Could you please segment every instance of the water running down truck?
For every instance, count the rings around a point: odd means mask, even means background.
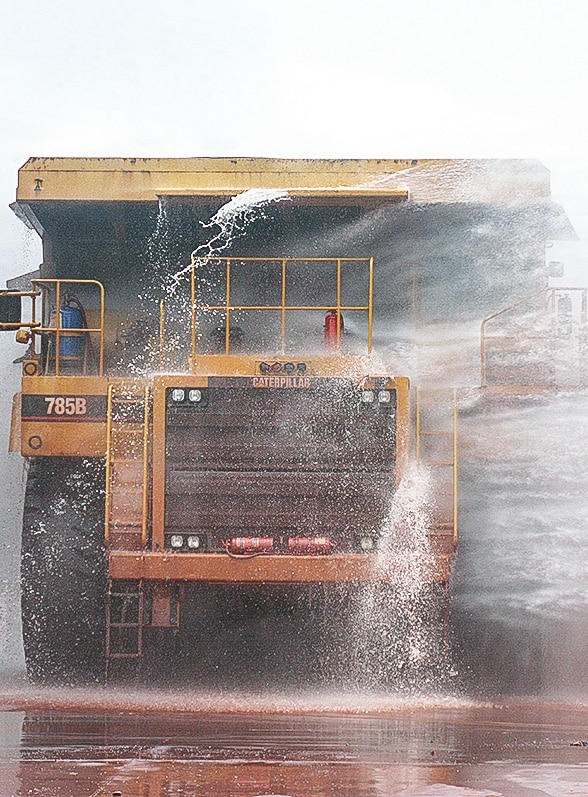
[[[457,434],[453,363],[411,386],[406,357],[397,349],[378,359],[373,350],[375,338],[389,348],[388,324],[398,330],[418,316],[417,327],[435,323],[425,308],[444,283],[456,288],[455,246],[434,247],[458,229],[460,236],[503,211],[486,178],[502,162],[468,162],[412,161],[274,161],[259,159],[128,160],[32,159],[20,171],[15,212],[43,237],[43,262],[38,273],[0,295],[2,329],[13,329],[26,346],[21,393],[15,400],[11,440],[29,463],[22,540],[22,618],[27,669],[32,680],[69,680],[84,672],[100,677],[122,663],[138,662],[157,651],[173,656],[212,643],[216,627],[199,603],[206,589],[227,600],[250,590],[356,590],[365,584],[393,590],[405,565],[401,541],[410,539],[410,529],[394,529],[396,544],[382,568],[380,542],[398,486],[415,458],[435,473],[435,495],[430,507],[422,588],[446,595],[457,537]],[[231,228],[234,242],[220,230],[221,251],[211,251],[207,221],[250,188],[268,192],[260,213]],[[543,235],[556,214],[537,178],[542,169],[532,162],[519,162],[511,179],[522,193],[527,228],[530,205]],[[487,315],[481,291],[464,294],[459,283],[454,295],[457,322]],[[537,287],[536,261],[510,275],[521,289]],[[518,243],[520,217],[513,224],[509,253]],[[488,258],[487,240],[475,256]]]

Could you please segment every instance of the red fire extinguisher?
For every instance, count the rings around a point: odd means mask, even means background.
[[[342,314],[336,310],[330,310],[325,318],[324,331],[324,340],[327,348],[337,348],[344,330],[344,322]],[[339,335],[337,329],[338,319],[339,321]]]
[[[331,538],[323,537],[306,538],[302,537],[291,537],[288,541],[288,551],[292,554],[304,554],[308,555],[329,554],[333,552],[335,544]]]
[[[226,551],[231,555],[242,555],[246,556],[272,553],[274,550],[274,539],[270,537],[264,538],[249,538],[237,537],[227,540],[223,540],[222,543]]]

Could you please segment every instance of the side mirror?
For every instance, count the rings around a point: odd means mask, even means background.
[[[21,307],[21,295],[17,292],[0,292],[0,331],[9,331],[20,327],[22,310]]]

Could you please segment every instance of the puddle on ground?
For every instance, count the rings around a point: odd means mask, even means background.
[[[588,705],[527,701],[488,703],[446,698],[410,699],[358,695],[320,700],[320,695],[275,698],[225,694],[224,710],[219,710],[219,698],[194,693],[158,695],[138,692],[126,695],[74,690],[43,690],[1,696],[0,704],[11,709],[0,712],[0,797],[173,797],[360,797],[568,797],[588,794],[588,750],[572,743],[587,736]],[[363,702],[364,712],[355,710]]]

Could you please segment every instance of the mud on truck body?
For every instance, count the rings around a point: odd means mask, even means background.
[[[22,364],[22,392],[15,398],[11,442],[29,461],[22,538],[22,617],[27,670],[34,680],[68,678],[85,671],[98,677],[122,662],[138,662],[148,650],[170,653],[169,640],[182,638],[185,649],[208,645],[216,631],[199,612],[199,589],[217,587],[225,598],[240,590],[333,589],[354,590],[366,583],[392,589],[401,569],[393,564],[401,546],[379,567],[379,543],[398,486],[414,456],[439,474],[428,527],[429,554],[423,586],[446,593],[457,536],[457,450],[455,401],[446,379],[433,378],[427,401],[418,396],[396,354],[379,360],[372,351],[374,335],[385,341],[389,318],[415,318],[415,294],[424,277],[398,268],[407,222],[426,240],[432,228],[454,223],[460,201],[469,211],[463,228],[472,229],[471,215],[496,201],[484,195],[485,177],[472,170],[478,182],[464,205],[463,170],[447,173],[444,188],[438,173],[452,162],[390,161],[266,161],[257,159],[131,160],[32,159],[20,170],[16,212],[43,237],[43,264],[27,283],[0,294],[3,329],[13,329],[27,348]],[[207,221],[233,197],[250,188],[282,193],[217,253],[207,248]],[[525,191],[535,196],[537,166],[531,164],[521,180]],[[413,172],[417,214],[407,217],[410,176]],[[513,275],[523,286],[537,277],[533,268]],[[422,228],[425,203],[433,214]],[[385,321],[375,324],[374,306]],[[385,274],[378,284],[379,260]]]

